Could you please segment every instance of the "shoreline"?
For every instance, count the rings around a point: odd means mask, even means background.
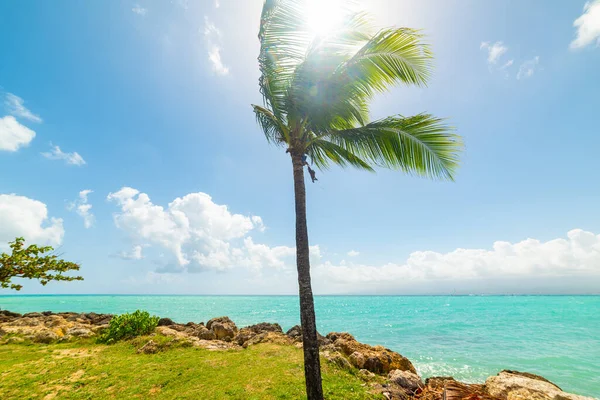
[[[502,369],[496,376],[489,376],[484,383],[465,383],[450,377],[430,377],[423,381],[410,360],[398,353],[382,346],[373,346],[359,342],[349,333],[332,332],[324,336],[319,336],[321,358],[343,369],[351,370],[364,376],[365,380],[385,379],[385,383],[374,384],[373,389],[383,394],[389,399],[401,399],[408,395],[418,398],[421,393],[441,393],[444,389],[448,393],[474,393],[492,399],[505,400],[514,390],[554,397],[539,397],[551,399],[589,400],[594,398],[565,393],[555,384],[538,375]],[[164,317],[159,320],[155,333],[194,346],[216,351],[229,350],[240,350],[262,343],[271,343],[284,346],[302,347],[300,326],[294,326],[285,333],[277,323],[262,323],[240,328],[228,317],[213,318],[205,323],[178,323]],[[16,343],[22,340],[46,344],[92,338],[108,327],[113,314],[62,312],[55,313],[48,311],[22,314],[0,310],[0,343]]]

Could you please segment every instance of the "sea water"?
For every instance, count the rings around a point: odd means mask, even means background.
[[[346,331],[351,333],[361,342],[387,347],[409,358],[422,376],[452,376],[465,382],[480,382],[504,369],[520,370],[542,375],[567,391],[579,394],[600,397],[600,296],[316,296],[315,301],[318,330],[323,334],[333,331]],[[239,327],[260,322],[278,322],[285,330],[299,323],[299,309],[297,296],[149,296],[127,295],[53,295],[33,296],[7,295],[0,297],[0,308],[23,313],[48,310],[58,312],[63,311],[109,313],[117,314],[142,309],[162,317],[168,317],[178,322],[204,322],[213,317],[228,315]]]

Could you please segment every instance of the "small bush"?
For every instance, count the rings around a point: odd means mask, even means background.
[[[111,319],[110,324],[106,332],[99,337],[99,342],[109,344],[120,340],[129,339],[138,336],[152,333],[157,326],[159,317],[150,315],[147,311],[136,310],[134,313],[127,313],[115,316]]]

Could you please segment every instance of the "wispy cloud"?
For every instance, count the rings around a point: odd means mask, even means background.
[[[513,74],[509,71],[516,61],[512,58],[508,60],[500,62],[503,57],[508,52],[509,48],[502,41],[498,41],[492,44],[489,42],[482,42],[480,45],[480,49],[485,51],[487,55],[487,64],[488,62],[490,72],[499,72],[503,74],[505,79],[507,79]],[[515,77],[519,80],[531,77],[539,68],[540,57],[537,56],[521,63],[518,71]]]
[[[68,204],[67,209],[70,210],[74,210],[83,219],[85,228],[89,228],[93,226],[95,220],[95,216],[91,213],[92,205],[88,203],[88,195],[94,192],[91,190],[87,189],[79,192],[79,197],[74,201]]]
[[[118,254],[118,257],[125,260],[140,260],[144,258],[143,253],[143,246],[141,245],[135,245],[132,248],[129,252],[124,251]]]
[[[539,56],[537,56],[532,59],[528,60],[524,62],[520,65],[519,70],[517,74],[517,79],[525,79],[531,77],[537,70],[539,66]]]
[[[508,61],[499,68],[501,69],[505,69],[513,65],[514,61],[514,59],[513,61],[512,59]]]
[[[12,116],[6,116],[0,119],[0,151],[7,151],[14,152],[18,150],[19,148],[27,146],[33,140],[36,135],[34,131],[22,125]]]
[[[147,9],[142,7],[138,4],[137,4],[132,8],[132,12],[141,16],[145,16],[146,15],[148,11]]]
[[[212,63],[213,69],[217,74],[222,75],[227,75],[229,72],[229,68],[222,62],[221,55],[221,51],[220,46],[214,45],[210,47],[208,53],[208,57],[211,63]]]
[[[83,159],[81,155],[76,152],[66,153],[61,150],[59,146],[53,146],[49,152],[40,153],[45,157],[52,160],[64,160],[67,164],[72,165],[81,166],[86,164],[85,160]]]
[[[214,71],[219,75],[229,75],[229,67],[224,64],[221,55],[221,48],[219,44],[221,35],[220,31],[210,20],[206,15],[205,18],[204,35],[208,49],[208,58]]]
[[[33,113],[25,107],[23,99],[11,93],[7,93],[5,96],[5,100],[4,103],[9,113],[14,116],[26,119],[34,122],[41,123],[42,121],[41,117]]]
[[[351,257],[355,257],[359,255],[360,253],[360,252],[353,250],[350,251],[346,254]]]
[[[600,46],[600,0],[594,0],[596,1],[587,2],[584,7],[584,13],[574,21],[573,26],[577,28],[576,37],[570,44],[570,49],[579,49],[587,46],[595,42],[596,46]]]
[[[514,60],[512,59],[504,63],[502,66],[498,67],[498,70],[504,73],[505,80],[506,78],[507,80],[510,76],[508,69],[514,64]]]
[[[215,0],[215,8],[219,8],[220,6],[220,2],[219,0]]]
[[[503,54],[504,54],[508,51],[508,47],[505,46],[502,41],[498,41],[490,45],[490,42],[482,42],[480,46],[480,50],[485,50],[488,54],[487,60],[489,64],[496,64]]]

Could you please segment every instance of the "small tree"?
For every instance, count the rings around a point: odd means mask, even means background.
[[[2,253],[0,256],[0,287],[20,290],[22,285],[12,283],[11,280],[15,278],[38,279],[42,285],[46,285],[50,281],[64,281],[83,280],[82,276],[68,276],[62,274],[69,271],[79,271],[80,265],[75,263],[66,261],[58,258],[57,254],[43,254],[54,251],[53,247],[49,246],[41,247],[34,244],[24,247],[25,238],[19,237],[9,244],[13,254]]]

